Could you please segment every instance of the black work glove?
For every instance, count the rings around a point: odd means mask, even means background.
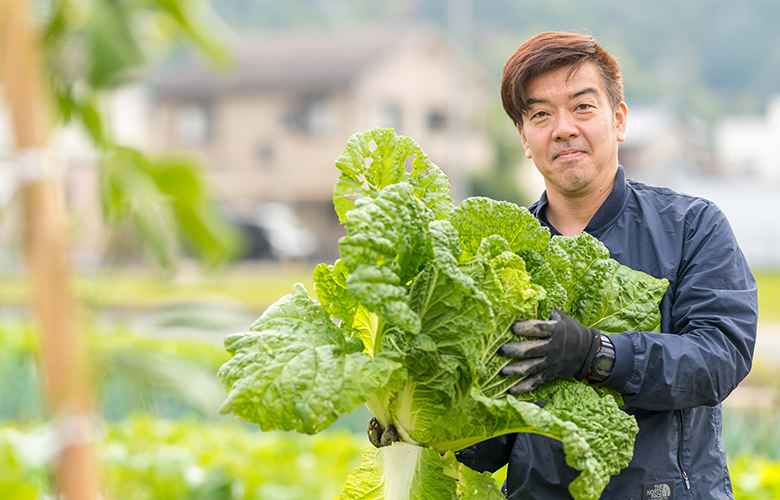
[[[600,333],[598,329],[586,327],[554,307],[549,321],[535,320],[518,321],[511,326],[512,334],[523,337],[531,337],[535,339],[507,343],[497,350],[499,355],[518,360],[506,366],[500,371],[501,375],[511,377],[526,377],[508,389],[509,394],[514,395],[532,390],[543,383],[554,380],[569,378],[583,380],[588,374],[592,362],[600,344]]]
[[[378,448],[387,446],[399,440],[397,432],[394,426],[389,424],[387,428],[383,428],[375,417],[371,417],[368,423],[368,437],[371,444]]]

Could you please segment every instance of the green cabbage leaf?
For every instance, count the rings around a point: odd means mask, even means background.
[[[391,129],[377,129],[351,137],[337,164],[341,174],[334,189],[334,206],[347,232],[339,243],[340,257],[333,265],[319,264],[314,271],[315,302],[301,284],[269,308],[246,333],[227,336],[225,344],[232,357],[217,374],[228,396],[220,411],[233,413],[267,430],[280,429],[311,433],[319,432],[364,403],[382,425],[396,427],[402,443],[366,452],[362,465],[346,480],[343,499],[503,498],[491,477],[457,463],[453,452],[502,434],[521,432],[537,433],[562,441],[567,463],[581,473],[568,487],[576,500],[597,499],[611,478],[630,462],[638,428],[634,419],[619,408],[623,401],[618,393],[572,380],[554,381],[525,394],[511,397],[506,390],[517,381],[498,374],[511,361],[496,354],[502,344],[516,340],[509,328],[514,321],[534,318],[547,319],[556,306],[582,323],[612,334],[630,330],[653,331],[660,323],[659,304],[669,282],[631,269],[610,258],[608,250],[593,236],[554,237],[523,207],[486,198],[469,198],[454,207],[446,177],[411,139],[396,135]]]
[[[465,500],[501,500],[505,498],[497,488],[490,473],[479,473],[457,462],[455,455],[451,452],[441,455],[432,449],[399,442],[379,449],[368,449],[363,456],[362,465],[348,477],[343,487],[344,493],[338,500],[450,500],[454,498]]]

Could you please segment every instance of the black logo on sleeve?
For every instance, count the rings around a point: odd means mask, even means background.
[[[671,481],[664,481],[644,484],[642,492],[642,500],[673,500],[674,496],[674,482],[670,480]]]

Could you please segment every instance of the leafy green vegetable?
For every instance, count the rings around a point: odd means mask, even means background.
[[[452,452],[505,433],[533,432],[563,441],[567,464],[583,473],[568,487],[575,499],[597,499],[611,477],[630,462],[637,426],[634,419],[619,409],[622,400],[618,394],[569,379],[548,384],[517,398],[505,392],[515,381],[498,374],[511,360],[495,355],[500,346],[514,339],[509,327],[517,320],[546,317],[557,306],[584,324],[610,332],[656,328],[661,321],[658,306],[669,283],[618,264],[599,241],[586,233],[573,238],[554,237],[523,207],[486,198],[469,198],[454,209],[444,174],[430,162],[414,142],[385,128],[354,135],[336,163],[342,174],[334,190],[334,204],[347,233],[340,243],[341,259],[331,266],[320,264],[314,272],[314,286],[320,303],[311,300],[302,285],[268,309],[246,334],[229,335],[225,345],[233,357],[218,373],[229,396],[221,412],[231,411],[265,429],[292,429],[309,433],[318,432],[363,402],[383,426],[394,425],[403,443],[366,453],[362,466],[346,481],[343,498],[423,498],[488,498],[501,496],[493,483],[455,463]],[[404,168],[408,157],[415,156],[410,173]]]
[[[336,161],[336,167],[342,172],[334,188],[334,206],[341,222],[344,223],[347,212],[353,208],[355,202],[347,197],[375,196],[380,190],[390,185],[402,182],[410,184],[414,189],[415,196],[423,202],[433,213],[437,219],[446,218],[452,210],[453,202],[449,194],[449,183],[447,178],[438,167],[428,160],[427,156],[411,138],[396,135],[392,129],[376,128],[366,133],[358,133],[349,138],[347,146]],[[411,163],[411,173],[406,170],[405,165],[407,161]],[[369,142],[375,143],[373,150]]]
[[[344,485],[344,494],[339,498],[343,500],[383,499],[392,500],[450,500],[455,496],[456,480],[446,475],[441,458],[435,450],[428,448],[401,443],[377,449],[369,449],[364,453],[362,465],[349,476]]]
[[[381,387],[397,387],[404,372],[402,366],[385,356],[370,357],[362,353],[363,345],[361,341],[349,342],[331,321],[322,307],[310,299],[302,285],[296,285],[294,292],[270,307],[251,327],[260,334],[235,334],[226,339],[226,348],[233,356],[219,371],[220,380],[231,394],[220,409],[221,413],[233,412],[249,421],[259,422],[263,430],[284,429],[312,434],[327,428],[341,416],[356,409],[365,401],[365,396]],[[267,354],[263,362],[253,362],[258,351]]]
[[[495,482],[490,473],[479,473],[457,462],[455,455],[451,452],[441,455],[432,449],[399,442],[379,449],[369,449],[364,453],[362,465],[349,476],[344,485],[344,494],[337,500],[364,500],[375,499],[398,500],[449,500],[456,498],[467,500],[500,500],[505,498],[497,488]]]

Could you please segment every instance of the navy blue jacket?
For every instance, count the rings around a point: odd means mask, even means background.
[[[618,262],[656,277],[668,279],[670,284],[660,306],[662,316],[661,333],[630,331],[611,336],[616,352],[616,362],[611,374],[603,384],[623,394],[625,411],[635,416],[639,426],[632,462],[610,481],[603,494],[603,499],[643,499],[643,485],[666,481],[673,481],[673,499],[733,499],[733,495],[721,433],[722,421],[721,403],[751,369],[757,322],[757,286],[729,224],[719,208],[707,200],[625,179],[623,168],[619,167],[613,190],[584,230],[603,242]],[[539,435],[523,433],[500,436],[460,452],[459,460],[480,471],[494,471],[509,462],[506,488],[508,499],[571,499],[566,486],[580,473],[565,464],[561,442]],[[544,213],[546,194],[528,209],[549,228]]]

